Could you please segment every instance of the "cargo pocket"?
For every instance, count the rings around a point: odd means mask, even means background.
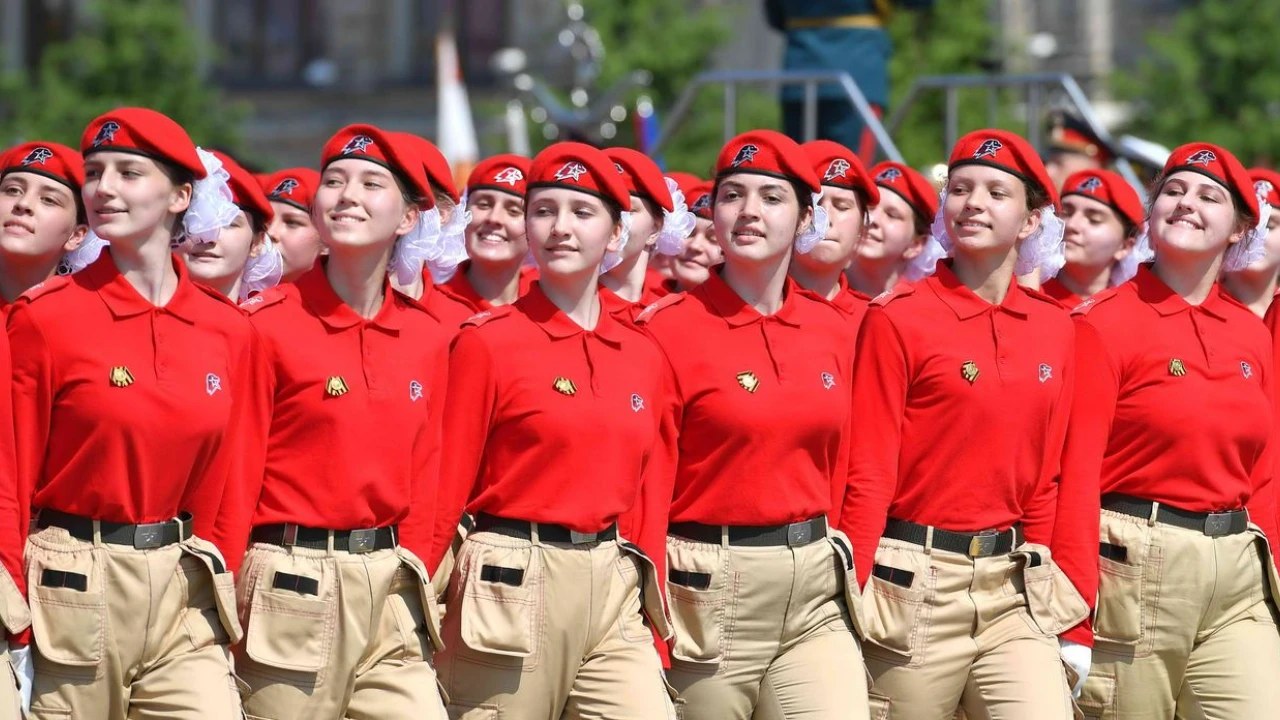
[[[1148,583],[1159,583],[1161,558],[1158,549],[1151,545],[1149,526],[1110,517],[1103,511],[1099,552],[1099,595],[1093,626],[1096,640],[1124,646],[1136,646],[1143,640],[1148,619],[1154,619],[1156,593],[1148,593]]]
[[[499,706],[491,704],[474,705],[470,704],[450,704],[447,708],[448,720],[497,720],[500,716],[500,710]]]
[[[877,649],[888,651],[900,663],[910,662],[913,667],[923,662],[923,651],[928,631],[928,592],[933,582],[927,556],[922,552],[882,543],[878,549],[868,584],[869,590],[863,595],[866,639],[871,645],[866,650],[874,653]]]
[[[213,608],[199,608],[207,614],[212,609],[211,617],[206,617],[209,621],[219,623],[224,630],[230,645],[238,644],[244,635],[237,612],[235,578],[233,574],[228,570],[221,554],[213,544],[199,538],[193,537],[181,545],[183,552],[199,561],[201,568],[208,573],[212,583]]]
[[[1250,523],[1249,532],[1255,536],[1259,556],[1264,565],[1262,574],[1267,585],[1265,597],[1276,609],[1280,611],[1280,574],[1277,569],[1276,560],[1265,533],[1256,525]]]
[[[465,543],[458,559],[463,568],[460,619],[461,638],[466,647],[477,652],[516,658],[534,657],[540,646],[539,633],[542,596],[542,577],[539,551],[530,545],[519,547],[504,547],[470,541]]]
[[[95,557],[97,551],[91,549],[69,552],[50,551],[38,546],[29,546],[27,567],[33,636],[40,655],[53,663],[77,667],[98,666],[104,655],[106,629],[105,576]]]
[[[626,556],[634,557],[637,561],[640,575],[640,585],[643,609],[650,623],[661,639],[670,640],[673,633],[670,615],[663,597],[655,563],[637,546],[632,543],[620,540],[618,543],[620,551]]]
[[[441,632],[441,612],[437,602],[435,588],[423,562],[412,552],[402,547],[397,547],[396,553],[404,566],[415,577],[420,597],[421,607],[424,618],[423,628],[436,652],[442,651],[444,647]]]
[[[17,634],[31,626],[30,610],[27,602],[23,597],[15,582],[6,569],[0,566],[0,621],[10,633]]]
[[[327,666],[336,626],[339,604],[335,596],[336,577],[314,562],[301,566],[291,556],[274,554],[259,559],[264,562],[251,595],[245,639],[245,653],[253,662],[268,668],[316,675],[314,685],[319,686],[323,681],[323,669]],[[252,672],[261,675],[261,668],[253,667]],[[267,557],[274,557],[274,562],[268,562]],[[297,680],[283,675],[284,680]]]
[[[1092,674],[1086,680],[1081,692],[1081,696],[1076,702],[1076,706],[1087,720],[1112,720],[1115,716],[1115,687],[1116,683],[1115,678]]]
[[[1077,625],[1088,617],[1089,607],[1072,582],[1052,559],[1049,548],[1034,544],[1024,544],[1011,555],[1021,566],[1023,585],[1031,618],[1045,635],[1056,636]]]
[[[842,532],[833,530],[828,540],[833,549],[837,572],[842,581],[844,590],[844,596],[849,614],[856,632],[860,638],[865,639],[862,595],[858,585],[851,545],[847,537]]]
[[[689,663],[714,664],[725,660],[724,641],[728,596],[728,555],[720,546],[669,538],[667,550],[668,581],[667,589],[674,630],[673,659]]]
[[[891,720],[892,702],[890,696],[868,692],[869,706],[869,716],[870,720]]]

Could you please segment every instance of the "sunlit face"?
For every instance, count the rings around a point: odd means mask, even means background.
[[[1099,270],[1107,268],[1128,254],[1132,247],[1133,239],[1126,236],[1124,224],[1116,211],[1101,201],[1074,194],[1062,198],[1063,218],[1065,223],[1064,254],[1068,268],[1077,267]]]
[[[110,243],[134,242],[148,239],[159,227],[169,227],[189,205],[193,188],[191,184],[175,185],[156,160],[130,153],[115,151],[97,151],[85,157],[85,183],[81,191],[90,228],[100,237]]]
[[[803,210],[791,183],[774,177],[752,173],[738,173],[727,176],[720,180],[713,205],[714,226],[718,243],[724,253],[726,263],[757,263],[771,261],[790,254],[795,240],[812,221],[812,210]]]
[[[1230,193],[1226,187],[1202,174],[1190,171],[1179,171],[1166,178],[1158,192],[1150,212],[1149,225],[1150,238],[1158,256],[1163,249],[1186,254],[1218,254],[1224,252],[1228,245],[1240,241],[1246,228],[1237,227],[1237,211]]]
[[[78,247],[84,236],[86,228],[77,222],[77,199],[72,190],[62,183],[34,173],[15,171],[4,176],[0,183],[0,253],[10,259],[21,259],[27,262],[46,262],[54,267],[63,253]]]
[[[541,274],[545,276],[575,276],[594,273],[598,275],[601,263],[607,251],[618,251],[621,239],[621,223],[615,221],[604,201],[594,195],[563,187],[543,187],[529,191],[526,224],[528,243],[534,254]]]
[[[241,209],[232,224],[222,229],[213,242],[184,243],[180,247],[180,254],[186,263],[191,276],[196,280],[215,288],[228,287],[243,275],[252,248],[259,235],[254,231],[252,222],[247,212]]]
[[[526,235],[524,199],[506,192],[489,189],[479,189],[469,194],[468,207],[472,219],[466,230],[465,242],[468,255],[473,262],[496,265],[518,264],[527,256],[529,246]]]
[[[919,255],[928,236],[924,233],[917,234],[914,210],[905,199],[894,191],[880,189],[880,203],[871,210],[868,223],[856,253],[855,261],[870,263],[908,261]]]
[[[676,257],[672,267],[675,278],[681,288],[688,289],[701,284],[707,280],[713,267],[723,262],[723,253],[715,238],[711,220],[698,218],[694,230],[686,241],[685,248],[681,255]]]
[[[317,220],[322,242],[335,251],[342,249],[392,245],[396,239],[412,230],[417,221],[418,209],[405,201],[400,185],[390,170],[376,163],[356,158],[346,158],[330,163],[323,172],[314,202],[313,214]]]
[[[946,229],[954,243],[956,256],[987,256],[993,254],[1004,255],[1013,251],[1019,242],[1032,234],[1039,226],[1039,214],[1028,210],[1026,190],[1022,180],[1012,174],[989,166],[970,164],[953,169],[949,175],[946,200],[943,210]]]
[[[794,263],[815,269],[844,269],[848,265],[856,250],[864,229],[864,223],[867,217],[867,208],[858,192],[851,189],[824,186],[820,204],[828,215],[828,229],[824,238],[807,254],[796,253],[793,259]]]
[[[272,201],[274,215],[267,234],[277,243],[283,259],[284,271],[283,275],[284,281],[293,281],[313,267],[322,248],[319,232],[308,213],[289,203]]]

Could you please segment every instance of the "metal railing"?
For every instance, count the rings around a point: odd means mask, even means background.
[[[910,109],[923,92],[941,90],[944,95],[944,146],[941,150],[944,158],[959,138],[959,91],[963,89],[986,88],[987,125],[994,126],[999,122],[999,90],[1021,88],[1026,91],[1027,138],[1038,151],[1042,150],[1042,113],[1047,95],[1055,90],[1061,90],[1080,118],[1103,143],[1112,148],[1116,147],[1115,140],[1099,120],[1090,101],[1073,77],[1064,73],[1031,73],[1025,74],[955,75],[924,76],[916,79],[906,95],[891,114],[886,124],[891,133],[897,131]],[[1117,155],[1113,163],[1118,172],[1145,197],[1141,182],[1127,158]]]
[[[777,86],[801,85],[804,89],[803,124],[804,140],[813,140],[817,136],[818,86],[825,84],[837,85],[872,134],[881,153],[890,160],[902,162],[902,156],[882,123],[850,74],[842,71],[716,71],[699,73],[689,83],[673,107],[651,152],[655,156],[659,155],[686,119],[699,92],[708,85],[723,85],[723,126],[725,143],[737,134],[737,87],[743,84],[771,84]]]

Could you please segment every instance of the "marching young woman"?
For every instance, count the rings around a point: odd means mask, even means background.
[[[370,125],[351,125],[339,131],[324,146],[314,215],[329,255],[296,282],[259,294],[244,304],[261,346],[260,394],[253,415],[240,421],[264,427],[265,444],[247,451],[246,492],[234,502],[219,530],[229,543],[253,541],[239,573],[238,594],[247,636],[237,651],[236,669],[245,683],[244,706],[249,717],[444,718],[429,654],[440,647],[433,594],[423,562],[431,542],[448,340],[453,330],[392,287],[388,274],[397,243],[407,242],[434,201],[415,149]]]
[[[257,180],[229,156],[216,151],[212,152],[229,176],[227,183],[232,193],[232,201],[239,211],[231,224],[208,241],[184,244],[180,254],[186,264],[192,279],[209,287],[235,302],[245,301],[250,295],[279,284],[284,271],[283,256],[266,234],[267,227],[273,223],[273,209]]]
[[[1100,582],[1097,615],[1066,635],[1082,644],[1094,639],[1093,664],[1079,704],[1088,717],[1128,719],[1190,717],[1218,720],[1271,716],[1280,705],[1280,635],[1274,618],[1278,582],[1267,544],[1277,532],[1272,453],[1274,368],[1271,339],[1251,311],[1228,295],[1216,281],[1221,271],[1239,271],[1262,255],[1268,211],[1255,194],[1254,183],[1232,154],[1209,143],[1192,143],[1173,151],[1149,201],[1148,232],[1155,253],[1153,265],[1140,267],[1133,280],[1082,303],[1075,311],[1080,363],[1076,399],[1063,467],[1063,485],[1099,482],[1101,487]]]
[[[1064,242],[1065,265],[1059,275],[1042,283],[1041,290],[1070,310],[1085,300],[1107,288],[1121,284],[1133,277],[1142,258],[1134,252],[1136,239],[1146,214],[1136,191],[1118,174],[1104,170],[1085,170],[1070,175],[1061,188],[1063,219],[1065,223]]]
[[[1233,297],[1250,308],[1257,316],[1266,317],[1273,306],[1280,279],[1280,173],[1264,169],[1252,169],[1247,172],[1254,185],[1255,193],[1261,202],[1265,202],[1271,209],[1269,216],[1266,220],[1266,236],[1263,255],[1257,261],[1238,271],[1224,273],[1222,283],[1225,290]]]
[[[851,447],[850,500],[840,516],[854,542],[861,579],[868,578],[865,621],[872,716],[901,719],[948,717],[961,706],[969,717],[1070,720],[1071,694],[1056,636],[1085,618],[1096,584],[1096,486],[1056,482],[1072,388],[1074,334],[1070,319],[1051,298],[1018,285],[1014,275],[1062,238],[1053,216],[1058,199],[1038,156],[1026,140],[1004,131],[982,130],[963,136],[953,150],[937,228],[947,236],[935,239],[954,256],[917,284],[903,283],[871,303],[861,328],[853,387],[853,412],[859,423]]]
[[[640,316],[638,323],[662,349],[669,375],[663,426],[665,445],[676,452],[665,460],[664,482],[645,485],[641,536],[670,532],[667,542],[668,589],[676,630],[668,676],[682,698],[684,719],[740,718],[867,718],[865,675],[854,627],[858,604],[851,551],[845,538],[832,530],[846,489],[847,467],[844,451],[850,431],[849,382],[855,337],[840,313],[797,286],[787,275],[796,244],[813,246],[825,234],[814,228],[815,196],[822,188],[810,162],[797,143],[774,131],[758,130],[734,137],[719,153],[713,206],[715,233],[726,254],[723,268],[689,293],[668,296]]]
[[[226,648],[242,636],[234,608],[233,580],[222,554],[210,542],[226,486],[235,483],[234,453],[241,430],[236,422],[250,388],[251,328],[232,303],[193,282],[170,245],[208,239],[230,224],[238,210],[224,199],[226,176],[215,157],[196,148],[182,128],[159,112],[123,107],[93,120],[80,140],[86,169],[82,196],[91,230],[109,243],[109,250],[82,272],[47,281],[24,294],[9,313],[20,508],[34,508],[37,528],[27,541],[26,559],[36,652],[32,718],[240,718],[242,711]]]
[[[801,145],[823,185],[820,207],[825,211],[824,237],[811,247],[797,246],[789,270],[791,276],[800,287],[813,293],[839,310],[849,321],[856,337],[857,328],[867,304],[850,291],[845,274],[863,236],[870,209],[880,202],[880,192],[856,155],[840,144],[825,140],[817,140]]]
[[[525,197],[530,160],[516,155],[498,155],[486,159],[476,166],[468,179],[466,194],[470,222],[466,229],[465,242],[468,259],[459,265],[453,276],[439,287],[441,294],[454,301],[449,323],[456,327],[474,314],[512,303],[527,293],[535,280],[523,265],[528,253],[525,225]]]
[[[604,152],[616,165],[630,194],[630,203],[625,209],[623,247],[606,255],[601,283],[604,289],[601,294],[607,311],[630,322],[646,307],[656,301],[667,292],[663,285],[665,278],[648,267],[652,255],[677,256],[684,251],[684,241],[693,229],[696,220],[689,212],[676,183],[665,178],[656,164],[641,152],[627,148],[609,148]]]
[[[911,264],[921,253],[928,239],[931,222],[937,211],[938,195],[932,184],[920,173],[901,163],[886,161],[875,166],[869,171],[880,191],[880,202],[871,209],[864,233],[846,273],[850,293],[865,305],[873,298],[892,289],[900,279],[917,280],[920,276],[910,276]]]
[[[0,307],[7,307],[28,289],[53,277],[62,269],[65,274],[64,258],[81,246],[88,232],[80,191],[83,181],[83,160],[78,152],[61,144],[38,141],[17,146],[0,155]]]
[[[604,310],[597,285],[605,254],[621,250],[622,214],[632,201],[611,160],[598,150],[578,143],[557,143],[542,151],[532,162],[527,184],[527,236],[541,270],[540,282],[513,304],[486,311],[465,323],[451,350],[441,490],[442,511],[436,523],[435,553],[438,558],[451,542],[463,505],[476,521],[457,555],[444,624],[445,651],[436,656],[443,688],[450,699],[450,718],[568,718],[666,719],[674,715],[649,627],[665,638],[670,635],[655,564],[634,544],[618,535],[618,518],[633,508],[658,438],[662,361],[652,343]],[[639,544],[660,554],[661,536]]]
[[[685,242],[684,252],[671,260],[671,277],[664,285],[669,292],[686,292],[706,281],[714,268],[723,262],[724,254],[716,240],[712,226],[711,207],[712,182],[699,182],[685,193],[688,205],[695,218],[695,227]],[[659,255],[660,259],[668,256]]]
[[[320,181],[319,173],[309,168],[289,168],[262,177],[260,187],[267,196],[272,210],[272,218],[267,228],[267,234],[277,246],[283,259],[283,270],[281,282],[293,282],[313,267],[323,248],[318,231],[312,218],[312,204]]]

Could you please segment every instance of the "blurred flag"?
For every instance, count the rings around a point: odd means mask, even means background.
[[[478,144],[466,88],[462,78],[455,40],[451,32],[443,31],[437,37],[436,49],[437,54],[438,120],[438,146],[450,163],[458,187],[463,187],[479,158]]]
[[[637,149],[647,155],[651,155],[653,149],[656,145],[660,132],[658,117],[651,99],[646,96],[642,96],[637,100],[636,111],[633,115]],[[663,157],[652,157],[661,170],[665,171],[666,167]]]

